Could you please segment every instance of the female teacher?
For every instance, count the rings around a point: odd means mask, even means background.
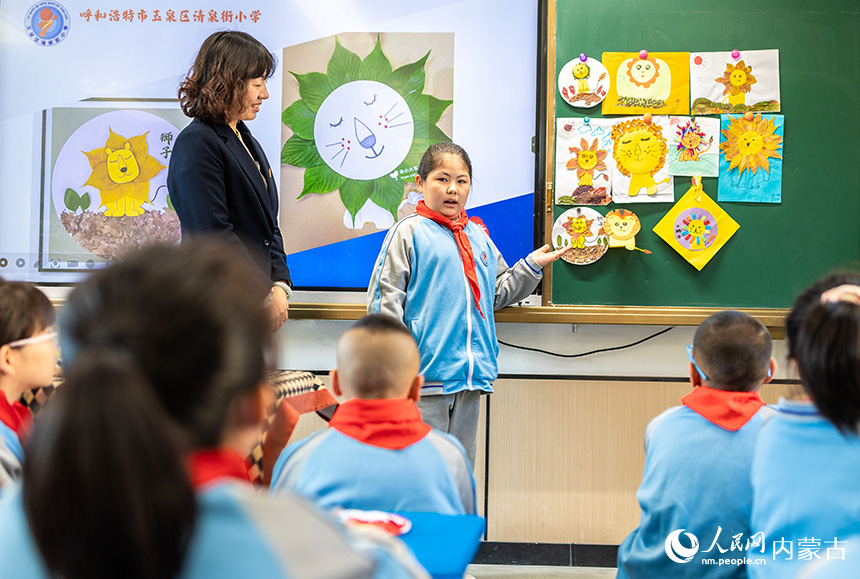
[[[273,55],[258,41],[246,33],[235,31],[223,31],[212,34],[204,41],[189,72],[178,91],[181,108],[193,120],[179,135],[174,144],[168,172],[168,190],[181,224],[183,236],[213,234],[236,242],[272,283],[272,288],[265,300],[274,329],[279,328],[288,318],[288,299],[292,293],[290,276],[278,222],[278,196],[271,168],[260,145],[244,123],[256,117],[263,100],[269,98],[265,81],[273,75],[276,66]]]

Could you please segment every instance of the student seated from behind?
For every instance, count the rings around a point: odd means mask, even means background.
[[[67,373],[63,384],[42,412],[27,445],[20,492],[11,493],[0,508],[0,578],[166,578],[195,579],[228,578],[291,579],[346,578],[396,579],[427,576],[399,541],[348,531],[298,497],[262,495],[252,488],[242,459],[258,437],[266,399],[265,375],[272,325],[262,304],[270,285],[233,245],[199,239],[176,246],[151,248],[128,254],[114,266],[93,273],[71,293],[63,309],[60,326]]]
[[[780,413],[761,430],[752,464],[751,477],[753,491],[752,526],[768,538],[763,552],[755,555],[766,560],[766,565],[748,566],[749,577],[755,579],[781,579],[785,577],[858,578],[860,568],[860,463],[860,283],[860,274],[841,273],[827,277],[801,293],[786,321],[786,340],[789,362],[802,382],[803,395],[780,399],[777,407]],[[820,569],[804,568],[814,561],[825,566]]]
[[[326,429],[286,448],[275,465],[271,486],[273,492],[293,491],[305,496],[324,508],[340,507],[373,510],[432,512],[444,514],[475,514],[475,489],[470,467],[462,445],[453,437],[433,429],[422,421],[416,402],[424,379],[418,374],[419,354],[412,335],[400,321],[383,314],[373,314],[364,317],[343,334],[337,345],[337,369],[331,372],[331,386],[335,394],[350,399],[340,405]]]
[[[771,356],[771,336],[758,320],[737,311],[723,311],[708,317],[697,329],[690,354],[689,373],[693,391],[681,399],[683,406],[670,408],[651,421],[645,432],[646,463],[637,498],[642,510],[640,524],[622,543],[618,552],[618,577],[703,577],[702,559],[739,559],[748,552],[730,548],[740,532],[740,547],[745,547],[750,535],[750,515],[752,492],[750,482],[751,462],[759,428],[773,412],[764,405],[757,392],[761,385],[770,381],[777,364]],[[706,569],[709,577],[747,577],[744,565],[720,565],[718,561]]]
[[[49,299],[33,284],[20,282],[4,282],[0,277],[0,498],[12,484],[20,479],[24,457],[22,442],[29,429],[32,419],[31,411],[22,405],[19,400],[24,392],[37,388],[51,385],[57,366],[56,345],[54,327],[55,311]]]

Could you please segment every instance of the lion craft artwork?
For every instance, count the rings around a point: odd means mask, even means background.
[[[635,237],[641,229],[641,224],[637,215],[626,209],[620,208],[611,211],[605,216],[603,230],[608,235],[610,248],[619,247],[623,247],[631,251],[635,249],[651,255],[651,251],[636,247],[635,241]]]
[[[579,108],[588,108],[597,105],[606,97],[610,84],[610,80],[607,70],[600,61],[583,54],[567,63],[561,68],[558,78],[558,89],[560,94],[569,105]]]
[[[685,194],[655,226],[652,230],[698,270],[702,269],[723,247],[739,228],[738,224],[716,203],[704,192],[700,177],[692,177],[692,185]]]
[[[690,54],[690,88],[692,103],[691,114],[698,115],[755,112],[778,112],[780,108],[779,50],[751,50],[743,51],[735,50],[731,52],[703,52]]]
[[[644,50],[638,53],[604,52],[601,59],[613,80],[602,106],[602,114],[632,114],[649,112],[653,114],[688,114],[690,109],[689,90],[689,52],[648,52]]]
[[[664,168],[668,150],[667,142],[664,136],[662,123],[666,123],[666,117],[653,117],[649,123],[639,117],[620,121],[612,126],[613,157],[617,170],[613,185],[616,202],[659,201],[673,201],[672,179]]]
[[[784,119],[783,115],[764,115],[747,112],[748,119],[740,115],[725,115],[721,116],[722,138],[720,145],[718,201],[735,201],[781,203],[782,161]]]
[[[718,154],[718,146],[720,131],[719,119],[703,117],[671,116],[669,120],[669,132],[672,136],[668,156],[668,166],[669,174],[675,176],[701,176],[714,177],[718,176],[719,161]]]
[[[556,150],[554,196],[556,205],[606,205],[612,201],[611,161],[610,152],[612,144],[609,135],[613,119],[567,118],[558,118],[557,123],[557,143]]]
[[[83,152],[87,157],[92,171],[83,186],[91,185],[100,191],[101,205],[106,207],[105,216],[110,217],[142,215],[146,210],[141,205],[149,200],[149,182],[154,176],[167,167],[149,154],[146,136],[149,132],[126,139],[109,129],[109,135],[103,147]]]
[[[561,259],[573,265],[587,265],[593,263],[602,257],[609,248],[609,238],[604,229],[605,223],[603,216],[595,209],[584,207],[569,208],[555,220],[552,231],[552,245],[557,249],[567,248]]]

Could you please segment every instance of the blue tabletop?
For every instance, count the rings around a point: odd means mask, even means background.
[[[482,517],[474,515],[443,515],[435,513],[397,512],[412,522],[412,528],[400,537],[412,550],[416,558],[435,579],[462,579],[467,566],[472,562],[478,550],[485,527],[485,522]]]

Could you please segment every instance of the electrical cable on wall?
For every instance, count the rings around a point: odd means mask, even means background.
[[[625,349],[638,345],[666,333],[676,326],[670,326],[658,332],[632,343],[620,346],[599,349],[577,354],[562,354],[534,348],[512,344],[499,340],[499,344],[518,349],[536,352],[552,356],[563,358],[578,358],[595,354],[600,353]]]

